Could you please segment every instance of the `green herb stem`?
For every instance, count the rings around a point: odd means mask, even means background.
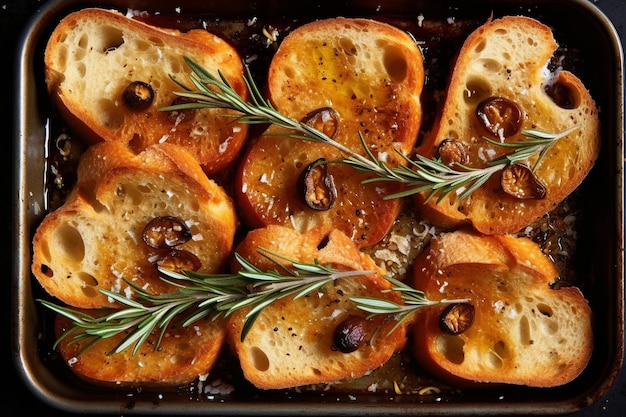
[[[254,81],[247,67],[244,78],[250,98],[249,102],[240,96],[220,71],[218,78],[187,57],[183,57],[193,72],[189,77],[195,89],[190,88],[181,82],[174,80],[183,91],[174,93],[190,99],[194,102],[160,108],[161,111],[204,108],[219,108],[232,110],[238,113],[224,116],[236,118],[239,122],[249,124],[271,124],[297,132],[288,134],[274,133],[297,139],[324,143],[334,147],[347,156],[343,159],[326,162],[347,164],[360,171],[374,174],[374,178],[364,179],[364,183],[379,181],[391,181],[405,184],[405,190],[385,196],[384,199],[394,199],[428,191],[427,202],[437,195],[437,202],[453,191],[458,193],[457,201],[461,201],[468,197],[494,174],[510,165],[538,155],[533,171],[556,141],[572,132],[577,127],[555,134],[532,130],[524,130],[521,134],[531,139],[510,143],[495,141],[483,136],[483,139],[496,146],[514,148],[513,152],[488,163],[485,168],[472,168],[459,164],[448,166],[437,158],[429,159],[417,154],[413,160],[396,150],[406,164],[392,167],[377,159],[370,150],[363,136],[359,135],[365,155],[357,153],[311,126],[282,114],[274,108],[270,102],[264,98]]]

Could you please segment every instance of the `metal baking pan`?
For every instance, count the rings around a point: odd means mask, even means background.
[[[90,2],[74,0],[51,1],[30,22],[21,40],[16,105],[19,110],[15,148],[14,301],[13,341],[18,368],[30,389],[52,407],[71,412],[139,414],[232,415],[435,415],[562,414],[581,410],[597,401],[613,384],[623,362],[624,299],[623,238],[623,59],[619,39],[609,20],[587,0],[463,0],[438,2],[399,0],[383,2],[360,0],[295,2],[272,0],[249,2],[245,0],[214,1],[118,0]],[[602,135],[602,154],[583,185],[581,195],[592,213],[578,236],[579,255],[575,262],[577,279],[594,312],[595,347],[591,362],[580,377],[565,386],[547,389],[499,386],[477,390],[445,390],[435,395],[402,395],[390,390],[370,392],[351,387],[302,390],[260,391],[238,381],[235,370],[225,370],[226,381],[233,384],[233,392],[217,393],[204,390],[197,384],[177,388],[132,386],[105,386],[87,383],[74,376],[53,352],[49,314],[34,300],[45,295],[30,272],[31,236],[49,204],[45,178],[46,145],[51,135],[51,108],[43,80],[43,49],[49,33],[63,16],[76,9],[93,6],[109,8],[143,10],[157,14],[161,23],[171,25],[191,25],[200,21],[223,22],[231,20],[246,21],[254,17],[265,21],[296,24],[317,18],[338,16],[353,17],[362,16],[394,21],[415,22],[419,19],[440,23],[438,31],[414,33],[416,40],[424,45],[428,66],[449,59],[469,31],[490,17],[521,14],[536,18],[552,27],[556,38],[571,59],[576,73],[583,81],[601,109]],[[436,71],[431,66],[428,80],[435,89],[445,83],[445,70]]]

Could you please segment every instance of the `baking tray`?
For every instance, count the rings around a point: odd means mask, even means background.
[[[244,0],[214,1],[124,1],[118,0],[91,2],[71,0],[51,1],[33,17],[21,38],[17,71],[16,106],[18,110],[15,136],[14,249],[13,281],[14,285],[13,351],[21,376],[33,392],[51,406],[68,412],[125,414],[248,415],[480,415],[523,415],[564,414],[580,410],[597,401],[612,385],[622,365],[624,318],[623,219],[623,58],[619,39],[609,20],[587,0],[425,1],[396,0],[384,2],[359,1],[277,1],[249,2]],[[428,39],[421,39],[429,68],[430,86],[438,89],[437,83],[445,83],[445,65],[436,73],[432,67],[438,60],[450,59],[466,33],[491,16],[521,14],[536,18],[552,27],[557,40],[574,62],[575,72],[583,81],[598,104],[602,125],[602,152],[592,172],[581,186],[582,196],[591,212],[579,234],[580,248],[576,263],[578,281],[594,312],[595,347],[591,361],[581,376],[565,386],[547,389],[499,386],[473,390],[445,390],[439,395],[402,395],[390,390],[369,392],[339,389],[259,391],[243,384],[227,394],[206,393],[198,384],[175,388],[89,384],[72,375],[51,349],[50,316],[34,300],[45,295],[30,273],[31,237],[49,202],[45,180],[47,141],[54,133],[50,104],[43,81],[43,49],[48,35],[61,18],[72,11],[83,7],[98,7],[140,10],[156,13],[161,24],[178,26],[192,25],[204,20],[212,22],[256,18],[269,22],[301,22],[324,17],[367,17],[395,21],[415,21],[419,17],[440,23],[441,32],[427,33]]]

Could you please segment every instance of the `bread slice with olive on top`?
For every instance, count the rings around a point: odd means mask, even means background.
[[[229,319],[227,325],[229,343],[239,359],[245,378],[260,389],[276,389],[358,378],[386,363],[392,355],[403,348],[406,341],[404,323],[390,333],[397,322],[391,317],[381,316],[367,319],[368,314],[358,309],[349,298],[353,296],[367,296],[387,299],[398,303],[402,302],[397,292],[381,292],[390,288],[389,282],[382,277],[381,271],[367,255],[362,254],[351,240],[337,229],[328,235],[315,228],[302,235],[293,228],[277,225],[250,231],[235,251],[262,271],[283,271],[274,261],[289,268],[289,262],[274,256],[274,254],[299,262],[312,263],[316,261],[337,271],[370,271],[365,275],[341,278],[297,299],[292,296],[276,301],[262,310],[250,330],[242,341],[245,317],[250,308],[238,310]]]
[[[115,348],[127,334],[123,333],[100,340],[87,348],[90,339],[85,339],[77,342],[72,340],[73,335],[61,338],[73,326],[73,322],[63,315],[57,315],[55,322],[55,333],[59,341],[57,348],[63,359],[74,374],[90,382],[109,382],[119,384],[141,382],[145,387],[152,383],[160,385],[182,385],[207,376],[213,368],[225,346],[225,337],[226,333],[223,320],[208,318],[201,319],[188,326],[170,324],[159,341],[159,333],[154,331],[135,353],[131,347],[114,354]],[[105,310],[84,310],[85,314],[97,317]],[[155,349],[158,340],[159,348]]]
[[[127,281],[154,294],[172,291],[173,287],[163,282],[159,277],[157,267],[174,270],[186,269],[209,273],[221,272],[225,266],[231,250],[237,225],[235,210],[230,198],[222,188],[206,176],[195,159],[182,148],[169,144],[153,145],[137,156],[124,145],[116,142],[106,142],[91,146],[82,156],[77,169],[77,182],[64,204],[44,217],[33,238],[32,272],[47,292],[66,303],[79,308],[98,308],[115,304],[98,290],[103,289],[130,296],[134,293]]]
[[[551,288],[558,278],[558,272],[553,264],[532,240],[508,235],[480,235],[473,231],[462,230],[443,234],[431,239],[430,247],[415,260],[413,272],[415,288],[422,290],[430,300],[467,298],[467,304],[434,306],[417,312],[412,329],[414,342],[413,350],[421,366],[446,382],[463,385],[475,383],[500,383],[544,387],[563,385],[577,377],[587,365],[593,349],[592,312],[581,291],[575,287]]]
[[[415,205],[423,217],[443,227],[455,228],[468,223],[484,234],[498,234],[515,233],[552,209],[577,187],[591,170],[600,151],[600,126],[598,110],[590,94],[580,79],[570,72],[559,68],[551,72],[549,63],[558,46],[549,27],[531,18],[519,16],[509,16],[487,22],[472,33],[465,41],[454,64],[445,99],[437,120],[417,151],[424,156],[438,158],[451,167],[463,171],[459,164],[480,170],[503,155],[512,153],[513,149],[488,142],[483,137],[507,144],[532,140],[524,132],[534,130],[553,134],[570,133],[555,142],[539,162],[538,154],[495,173],[485,183],[464,199],[459,198],[467,188],[462,187],[439,200],[435,197],[427,201],[427,192],[416,195]]]
[[[358,154],[365,155],[360,134],[375,158],[394,166],[405,162],[397,153],[410,154],[417,139],[422,117],[420,97],[424,81],[424,70],[421,52],[415,41],[404,31],[385,23],[364,19],[331,18],[306,24],[290,32],[281,43],[270,64],[267,85],[268,97],[276,109],[283,114],[321,130],[336,141]],[[358,172],[354,168],[338,163],[319,165],[322,160],[330,161],[349,157],[331,145],[285,137],[289,132],[273,126],[263,136],[256,140],[243,156],[236,180],[236,198],[244,220],[252,227],[261,227],[271,224],[290,226],[301,232],[317,227],[341,230],[360,247],[371,246],[383,237],[399,213],[401,202],[382,198],[400,190],[399,184],[389,183],[361,184],[370,174]]]
[[[192,72],[183,59],[186,55],[215,75],[220,71],[243,98],[248,97],[243,77],[243,64],[237,51],[225,40],[204,30],[197,29],[184,33],[175,30],[158,28],[116,11],[88,7],[65,16],[52,33],[45,49],[45,79],[49,91],[64,119],[73,132],[89,142],[108,141],[127,143],[137,152],[153,144],[166,142],[185,147],[198,161],[207,173],[214,173],[228,166],[238,155],[247,135],[247,127],[223,115],[229,111],[218,109],[209,109],[160,112],[160,108],[181,103],[181,98],[173,93],[182,90],[171,77],[185,84],[189,83],[188,75]]]

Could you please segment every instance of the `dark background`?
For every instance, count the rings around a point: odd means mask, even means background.
[[[3,283],[0,315],[2,327],[1,362],[0,373],[3,377],[3,386],[0,390],[0,417],[25,416],[60,416],[68,414],[49,407],[30,392],[15,371],[13,359],[15,355],[11,345],[11,305],[12,287],[10,243],[12,234],[12,205],[8,196],[12,194],[12,174],[11,167],[12,143],[15,139],[13,122],[15,117],[13,89],[15,85],[15,64],[16,50],[20,36],[28,20],[47,1],[23,0],[6,0],[0,2],[0,47],[4,70],[1,75],[6,87],[1,88],[0,97],[3,135],[1,139],[5,144],[0,153],[5,158],[0,166],[0,184],[6,192],[2,206],[1,231],[0,242],[2,242],[0,261],[6,271],[0,279]],[[603,398],[590,407],[574,415],[578,417],[603,416],[626,416],[626,371],[623,371],[614,385]],[[616,28],[624,45],[626,19],[626,7],[625,0],[598,0],[592,2],[608,16]]]

